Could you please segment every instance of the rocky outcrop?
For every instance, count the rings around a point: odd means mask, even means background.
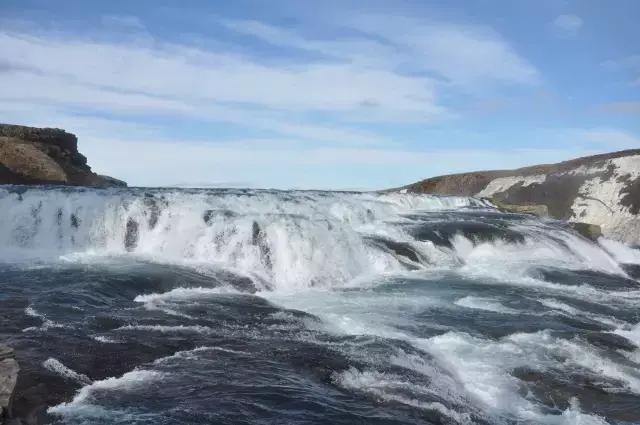
[[[110,176],[102,175],[98,175],[98,177],[104,181],[107,185],[111,186],[126,187],[127,183],[121,180],[114,178]]]
[[[101,187],[116,186],[126,186],[125,182],[106,176],[102,176],[92,172],[90,167],[87,163],[87,158],[78,151],[78,141],[76,136],[61,129],[45,128],[37,128],[14,125],[0,124],[0,184],[48,184]]]
[[[488,200],[501,210],[505,212],[524,214],[529,214],[534,215],[538,217],[549,217],[549,212],[548,207],[545,205],[528,204],[520,205],[513,205],[502,202],[498,199],[494,198],[488,198]]]
[[[19,370],[19,366],[15,359],[13,349],[0,344],[0,424],[4,423],[6,419],[12,417],[12,408],[15,388],[17,381]]]
[[[550,217],[571,222],[581,222],[599,226],[603,235],[627,243],[640,243],[640,149],[635,149],[580,158],[555,164],[540,165],[511,170],[497,170],[473,172],[434,177],[403,187],[391,190],[412,193],[422,193],[485,197],[510,205],[532,205],[545,206]]]
[[[513,205],[504,203],[497,199],[492,197],[493,198],[483,198],[494,204],[500,211],[508,213],[527,214],[542,218],[549,217],[549,211],[546,205],[527,204],[521,205]],[[584,237],[596,242],[599,237],[603,236],[600,226],[593,224],[578,222],[567,222],[568,228]]]

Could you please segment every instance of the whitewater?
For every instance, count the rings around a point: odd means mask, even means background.
[[[559,221],[501,212],[484,199],[406,194],[232,189],[102,189],[5,186],[0,191],[0,338],[16,350],[22,371],[13,411],[20,417],[47,424],[559,424],[640,424],[640,251],[609,239],[587,240]]]

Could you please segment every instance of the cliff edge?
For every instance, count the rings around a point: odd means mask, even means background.
[[[0,184],[27,184],[44,185],[48,184],[98,187],[119,186],[126,186],[125,182],[106,176],[99,175],[91,171],[91,167],[87,163],[87,158],[78,151],[78,140],[76,136],[61,129],[47,128],[38,128],[5,124],[0,124]]]
[[[572,222],[585,222],[600,226],[604,236],[626,243],[640,243],[640,148],[579,158],[554,164],[539,165],[510,170],[495,170],[464,173],[440,176],[426,179],[391,191],[465,196],[488,197],[510,205],[526,204],[545,205],[551,217]]]

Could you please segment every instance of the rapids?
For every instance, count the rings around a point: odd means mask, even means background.
[[[0,336],[16,350],[22,370],[14,410],[19,417],[52,424],[355,424],[640,424],[640,250],[603,238],[594,243],[572,232],[561,222],[499,212],[486,202],[475,198],[314,191],[33,188],[13,187],[0,188]]]

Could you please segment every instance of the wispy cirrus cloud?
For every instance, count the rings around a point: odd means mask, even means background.
[[[564,14],[556,17],[552,24],[555,34],[560,37],[572,37],[577,35],[579,31],[583,26],[584,22],[581,17],[573,14]]]
[[[260,176],[267,176],[264,185],[286,187],[320,187],[321,178],[329,179],[324,171],[292,184],[280,173],[284,169],[298,169],[303,176],[307,169],[332,169],[343,174],[371,166],[388,166],[395,169],[395,179],[387,185],[397,185],[414,179],[403,174],[428,162],[446,161],[430,167],[448,173],[447,166],[478,168],[471,163],[488,157],[510,160],[519,155],[496,157],[496,151],[461,153],[465,160],[456,160],[456,151],[438,150],[436,142],[418,147],[406,144],[401,132],[393,134],[376,130],[376,126],[416,126],[423,128],[461,119],[465,109],[450,100],[465,95],[477,103],[482,95],[496,95],[511,87],[536,87],[543,79],[536,67],[519,54],[511,43],[490,27],[442,22],[411,17],[371,15],[355,11],[330,22],[321,22],[324,31],[311,33],[304,26],[294,29],[265,21],[220,19],[213,23],[218,32],[194,43],[152,34],[136,16],[107,16],[95,28],[78,34],[61,24],[50,30],[28,25],[4,25],[0,32],[0,48],[7,65],[2,67],[0,104],[3,120],[30,125],[63,127],[78,134],[82,148],[95,169],[141,185],[172,184],[176,173],[183,173],[178,182],[250,180],[260,187]],[[199,137],[166,135],[179,121],[187,129],[198,126]],[[339,184],[340,175],[325,182],[324,187],[357,186],[377,187],[368,181]],[[268,54],[256,45],[272,45]]]
[[[575,31],[581,28],[584,23],[582,19],[576,15],[566,14],[564,15],[559,15],[554,21],[554,25],[560,29],[567,31]]]
[[[445,117],[449,114],[447,107],[438,104],[432,81],[427,78],[411,78],[382,68],[364,67],[350,63],[311,63],[290,59],[284,67],[261,63],[259,59],[238,55],[228,51],[206,50],[156,40],[152,46],[141,46],[134,43],[119,43],[75,37],[65,34],[35,35],[5,32],[0,34],[0,48],[16,67],[39,69],[43,75],[16,72],[4,77],[8,86],[14,88],[2,96],[7,99],[41,97],[49,92],[45,87],[74,93],[68,96],[56,96],[54,100],[62,102],[81,95],[87,102],[96,99],[99,107],[104,107],[100,99],[109,98],[119,103],[121,108],[134,107],[139,104],[150,112],[156,109],[172,109],[178,111],[197,109],[204,111],[218,107],[236,111],[253,109],[251,115],[259,115],[260,109],[269,111],[350,113],[359,112],[365,104],[375,105],[377,109],[394,113],[414,114],[416,120],[425,121]]]
[[[525,84],[534,85],[540,82],[540,75],[536,68],[518,54],[508,42],[489,27],[452,24],[414,19],[401,16],[359,15],[351,17],[343,17],[336,25],[336,29],[347,29],[359,31],[359,36],[351,36],[341,40],[308,40],[295,31],[283,29],[255,21],[241,21],[221,20],[222,24],[235,31],[256,37],[275,45],[287,46],[314,52],[353,64],[391,70],[401,74],[422,75],[422,80],[432,85],[443,82],[458,85],[485,84],[493,83],[504,84]]]
[[[347,121],[351,113],[361,122],[369,113],[376,121],[401,117],[419,122],[432,122],[455,117],[456,112],[440,101],[441,94],[450,88],[446,84],[464,85],[496,83],[513,84],[534,84],[539,81],[539,72],[517,53],[497,34],[487,29],[401,20],[383,22],[380,17],[362,17],[353,21],[350,28],[362,32],[360,36],[322,40],[256,21],[220,21],[229,29],[254,36],[271,43],[321,53],[325,58],[312,60],[291,55],[281,57],[278,64],[269,63],[258,55],[250,56],[236,53],[231,45],[226,50],[217,44],[208,49],[157,39],[147,44],[133,37],[127,42],[110,42],[108,32],[92,38],[59,32],[29,34],[21,31],[0,31],[0,48],[16,69],[38,69],[42,75],[26,72],[15,72],[5,77],[11,90],[3,94],[3,98],[41,99],[51,92],[50,101],[77,103],[95,102],[97,108],[168,110],[183,113],[198,110],[206,114],[217,108],[245,112],[250,106],[252,116],[260,116],[260,111],[326,112],[340,114],[340,121]],[[106,17],[107,22],[141,26],[141,22],[135,17]],[[60,96],[55,92],[63,91],[69,95]],[[385,44],[375,40],[382,37]]]

